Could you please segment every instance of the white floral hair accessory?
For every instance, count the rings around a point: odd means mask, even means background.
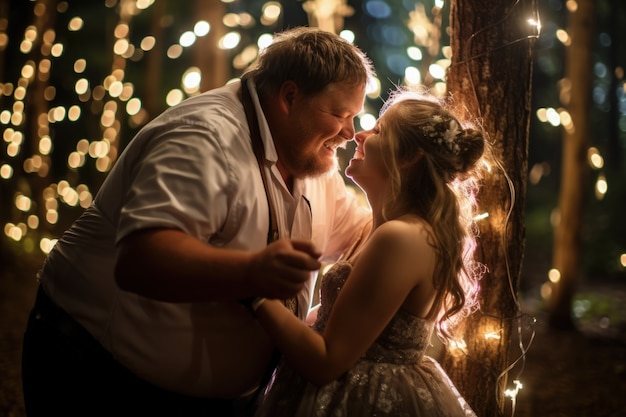
[[[455,155],[459,155],[460,151],[460,147],[458,141],[458,137],[461,132],[459,124],[457,121],[451,118],[445,118],[440,115],[434,115],[429,120],[422,128],[424,136],[431,138],[435,144],[443,144],[449,151]]]

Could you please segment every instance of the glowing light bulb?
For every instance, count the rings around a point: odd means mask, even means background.
[[[518,380],[514,380],[513,382],[515,386],[513,389],[506,389],[504,393],[505,397],[511,398],[513,405],[515,405],[518,392],[523,388],[523,387],[522,383]]]
[[[530,18],[527,22],[530,24],[528,25],[535,27],[537,32],[537,36],[539,36],[541,31],[541,22],[537,19]]]
[[[485,334],[485,339],[487,340],[494,339],[498,340],[502,338],[501,337],[500,332],[496,331],[492,332],[490,332]]]
[[[467,345],[465,341],[462,339],[457,339],[459,340],[454,340],[450,341],[450,347],[454,350],[456,350],[462,352],[466,354],[468,353],[467,349]]]
[[[484,219],[489,217],[489,213],[488,212],[484,212],[484,213],[479,214],[474,217],[474,220],[477,221]]]

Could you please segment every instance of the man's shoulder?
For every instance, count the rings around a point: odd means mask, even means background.
[[[237,96],[237,90],[231,85],[226,85],[186,99],[178,104],[167,109],[145,125],[137,136],[154,136],[165,132],[184,131],[202,133],[207,137],[214,135],[220,136],[224,141],[226,137],[238,136],[245,123],[245,116],[242,105]]]

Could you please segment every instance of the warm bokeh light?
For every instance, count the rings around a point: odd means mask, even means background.
[[[604,159],[600,153],[600,151],[595,147],[590,147],[588,150],[587,155],[590,166],[595,169],[602,169],[604,166]]]
[[[595,184],[595,195],[597,200],[602,200],[607,192],[608,190],[608,186],[606,178],[603,174],[599,174]]]
[[[365,113],[359,116],[359,123],[362,130],[366,131],[371,129],[375,127],[376,121],[376,117],[373,115],[369,113]]]
[[[553,283],[557,283],[560,281],[561,275],[559,270],[554,268],[548,272],[548,279]]]

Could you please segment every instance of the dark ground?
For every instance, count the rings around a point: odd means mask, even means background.
[[[518,394],[515,413],[511,415],[509,399],[506,417],[610,417],[626,416],[626,283],[614,284],[585,285],[578,291],[584,296],[576,303],[585,313],[578,322],[580,332],[561,332],[549,331],[538,300],[538,288],[530,287],[522,304],[524,312],[536,317],[535,337],[526,355],[525,366],[515,371],[515,375],[521,371],[519,377],[524,387]],[[24,417],[21,389],[20,371],[21,339],[28,311],[34,297],[35,283],[35,273],[40,260],[21,260],[4,261],[0,268],[0,417]],[[518,339],[512,342],[512,358],[519,356]]]

